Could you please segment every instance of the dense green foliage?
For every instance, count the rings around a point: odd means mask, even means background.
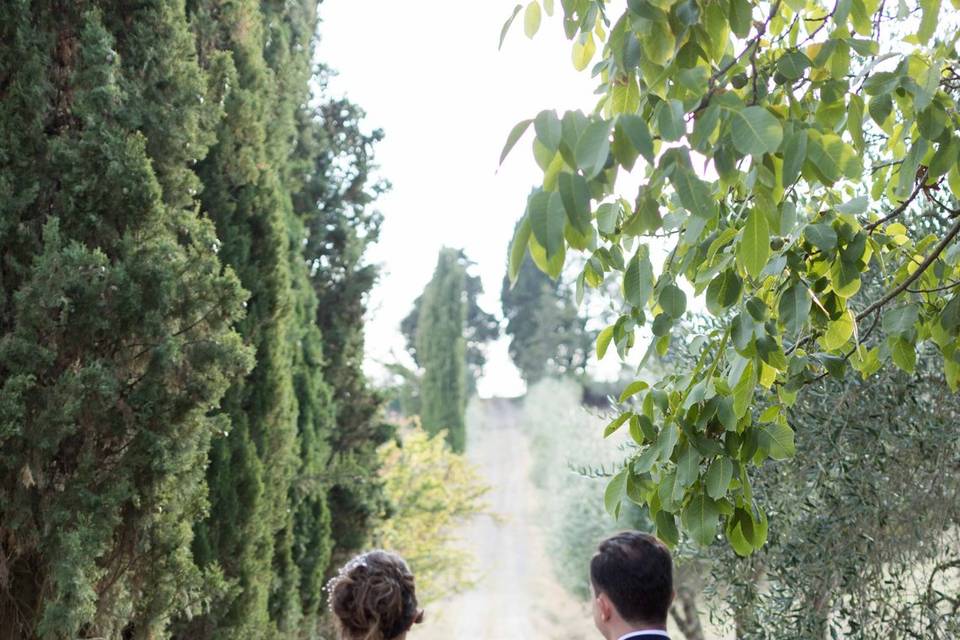
[[[461,259],[462,253],[453,249],[445,248],[440,251],[436,268],[420,299],[416,325],[416,351],[419,364],[423,371],[420,387],[421,420],[424,428],[430,435],[446,429],[449,442],[454,452],[462,452],[466,444],[465,413],[467,398],[467,377],[465,329],[467,315],[466,270]]]
[[[771,506],[771,534],[767,545],[747,561],[737,563],[730,551],[713,548],[713,579],[735,621],[738,638],[812,638],[836,633],[851,639],[889,637],[955,638],[960,631],[956,587],[960,572],[960,544],[957,527],[960,522],[960,444],[953,429],[960,419],[960,397],[943,393],[945,385],[936,354],[920,352],[915,376],[889,369],[868,380],[827,381],[801,396],[795,407],[798,453],[791,465],[765,465],[757,475],[756,489]]]
[[[960,194],[956,16],[938,0],[893,4],[870,0],[844,0],[834,3],[800,0],[629,0],[621,15],[612,15],[603,0],[561,0],[563,27],[573,44],[573,64],[581,70],[591,67],[600,95],[595,114],[543,112],[518,124],[508,137],[505,155],[532,124],[535,131],[534,154],[544,173],[543,184],[532,192],[511,253],[511,278],[517,277],[526,250],[541,269],[557,278],[569,249],[585,254],[579,286],[596,288],[611,276],[623,282],[615,299],[622,315],[597,336],[598,357],[612,345],[624,357],[642,329],[655,335],[649,349],[666,353],[691,289],[718,322],[682,345],[692,353],[688,364],[650,386],[638,382],[625,389],[620,414],[609,430],[627,425],[638,446],[611,482],[611,492],[646,505],[664,538],[676,541],[678,528],[706,546],[720,531],[742,556],[761,548],[767,539],[768,517],[750,482],[762,462],[790,458],[796,450],[791,408],[804,387],[825,376],[871,375],[888,365],[913,374],[919,348],[936,350],[949,389],[960,386],[960,252],[957,198]],[[939,234],[905,216],[922,208],[943,222]],[[664,241],[669,256],[657,270],[650,259],[652,243]],[[540,26],[539,9],[526,12],[525,30],[532,36]],[[616,181],[629,172],[639,188],[623,194]],[[881,279],[877,288],[862,287],[863,275],[871,270]]]
[[[586,318],[578,312],[573,291],[559,280],[552,279],[536,267],[529,258],[525,258],[513,283],[505,276],[501,291],[501,303],[504,316],[507,321],[505,331],[510,337],[509,355],[527,384],[533,384],[547,376],[576,375],[582,373],[592,349],[594,336],[585,329]]]
[[[495,316],[483,310],[479,303],[479,296],[483,294],[483,285],[479,276],[471,274],[469,270],[473,264],[461,250],[457,256],[458,261],[465,273],[464,288],[466,303],[466,318],[464,326],[464,335],[468,373],[467,382],[468,395],[475,393],[477,381],[482,374],[483,368],[486,363],[485,345],[499,336],[500,331],[499,322]],[[400,329],[406,340],[407,349],[417,366],[423,366],[418,355],[418,326],[423,300],[422,294],[415,300],[411,312],[402,320]]]
[[[381,137],[359,132],[360,110],[348,102],[310,103],[311,77],[322,89],[326,71],[312,69],[317,15],[315,2],[195,2],[108,3],[7,3],[0,12],[0,247],[0,598],[0,638],[156,637],[213,638],[316,637],[323,583],[333,553],[347,554],[364,543],[382,501],[375,448],[390,435],[378,416],[380,401],[362,374],[364,298],[377,272],[363,261],[365,248],[376,240],[380,219],[368,207],[384,186],[370,183],[372,145]]]

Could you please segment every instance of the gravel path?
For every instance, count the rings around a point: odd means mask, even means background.
[[[477,584],[471,591],[427,605],[426,621],[409,635],[410,640],[444,640],[463,637],[475,640],[526,640],[537,637],[548,637],[563,640],[594,640],[600,636],[593,626],[589,608],[571,597],[556,581],[545,553],[545,534],[538,520],[538,510],[543,502],[530,478],[531,459],[528,441],[518,422],[518,411],[509,400],[495,399],[482,402],[482,419],[468,425],[467,454],[493,488],[488,498],[494,517],[478,517],[460,533],[464,547],[470,549],[476,556]]]

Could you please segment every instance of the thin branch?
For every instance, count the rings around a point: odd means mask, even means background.
[[[871,233],[879,226],[900,215],[905,212],[907,208],[911,205],[923,188],[925,183],[927,173],[927,169],[923,168],[922,174],[916,181],[915,188],[908,198],[890,213],[876,221],[864,226],[864,229]]]
[[[925,272],[929,267],[952,242],[960,232],[960,220],[959,220],[941,240],[927,257],[914,272],[901,284],[879,300],[867,307],[864,311],[857,315],[856,319],[858,322],[872,313],[880,309],[897,296],[903,292]]]

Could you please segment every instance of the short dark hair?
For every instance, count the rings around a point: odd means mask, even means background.
[[[624,620],[635,623],[639,622],[665,624],[673,595],[673,568],[670,552],[664,544],[654,536],[636,531],[630,531],[613,535],[601,542],[590,563],[590,577],[596,592],[606,594]]]

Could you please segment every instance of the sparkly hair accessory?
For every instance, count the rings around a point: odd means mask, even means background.
[[[341,567],[336,575],[329,580],[323,590],[327,593],[327,601],[329,610],[333,613],[333,593],[338,583],[351,574],[356,569],[361,567],[368,568],[368,558],[371,552],[367,552],[354,557]]]

